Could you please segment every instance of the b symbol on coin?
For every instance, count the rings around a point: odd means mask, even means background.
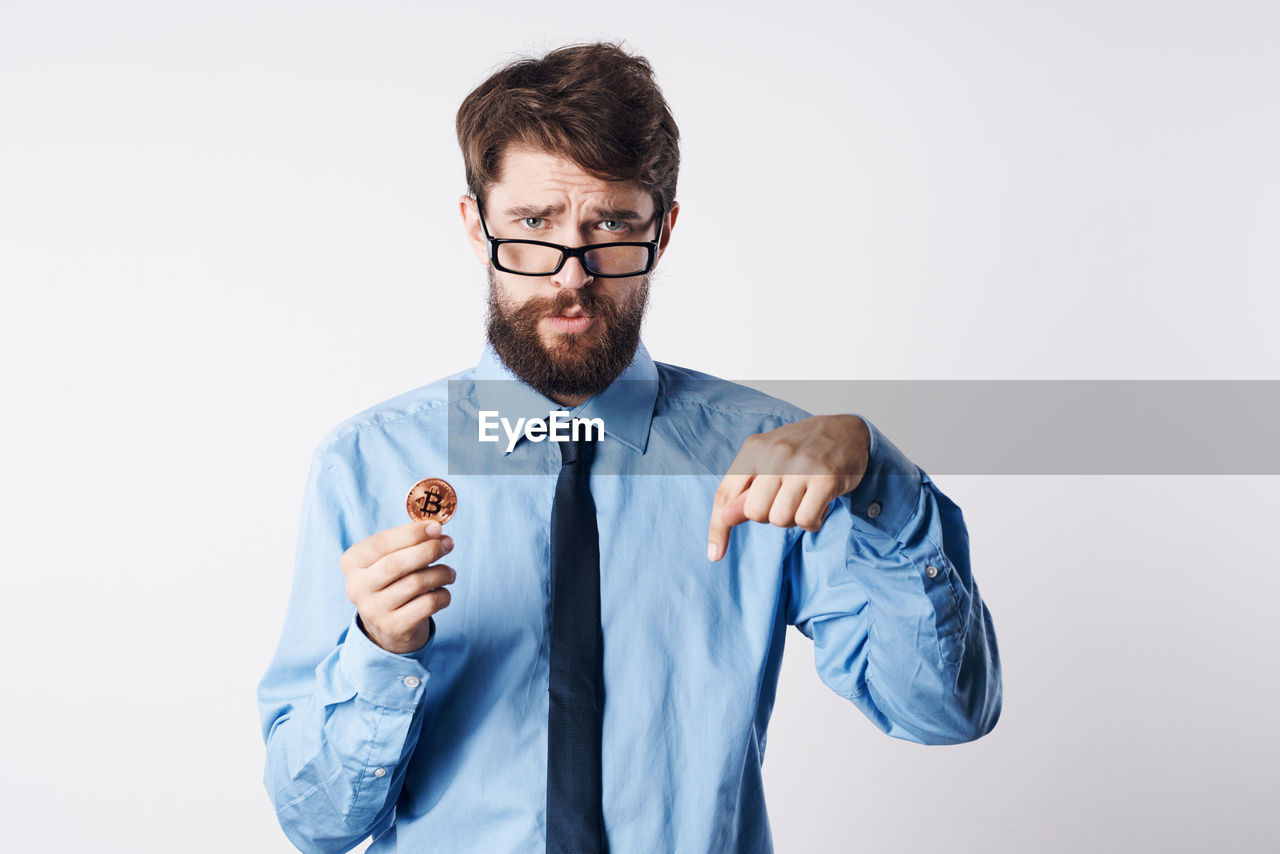
[[[406,501],[406,508],[411,519],[417,521],[436,521],[442,524],[448,521],[456,510],[457,500],[455,491],[445,480],[437,478],[426,478],[415,484],[409,492]]]

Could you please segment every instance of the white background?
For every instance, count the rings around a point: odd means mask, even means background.
[[[502,62],[570,42],[614,37],[651,59],[682,131],[681,216],[656,284],[644,338],[655,358],[735,379],[1280,378],[1275,332],[1280,278],[1280,14],[1272,3],[608,3],[0,2],[0,352],[4,365],[4,552],[0,798],[5,850],[43,852],[289,852],[261,784],[263,753],[254,693],[276,643],[288,590],[302,487],[311,450],[333,424],[369,405],[474,363],[482,347],[483,276],[461,236],[455,201],[465,187],[452,124],[460,99]],[[946,477],[937,482],[966,512],[978,584],[993,613],[1004,664],[1004,715],[992,735],[968,745],[928,748],[889,738],[816,679],[809,641],[792,631],[764,768],[777,850],[903,852],[1274,851],[1280,755],[1275,477]]]

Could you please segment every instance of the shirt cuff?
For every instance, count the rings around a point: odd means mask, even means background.
[[[886,437],[864,416],[858,415],[866,425],[870,436],[868,464],[862,479],[848,495],[852,512],[854,528],[864,535],[896,538],[918,507],[922,483],[921,471]]]
[[[430,673],[426,666],[436,625],[432,619],[429,640],[422,648],[411,653],[397,654],[384,649],[367,637],[356,611],[352,617],[339,656],[339,664],[344,674],[364,700],[377,704],[397,708],[412,709],[417,707],[423,695]]]

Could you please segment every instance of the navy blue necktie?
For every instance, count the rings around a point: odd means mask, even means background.
[[[589,488],[589,468],[595,451],[592,442],[585,440],[559,442],[563,463],[557,481],[551,521],[551,549],[550,686],[548,730],[547,854],[596,854],[607,851],[602,814],[601,735],[604,698],[598,536],[595,506]]]

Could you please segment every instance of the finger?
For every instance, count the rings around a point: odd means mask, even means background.
[[[410,601],[426,592],[441,588],[456,581],[456,571],[448,565],[437,564],[430,567],[407,574],[388,587],[372,596],[370,600],[376,610],[383,613],[388,613],[402,607]]]
[[[807,478],[802,475],[787,475],[782,478],[781,484],[768,511],[768,522],[774,526],[783,527],[794,527],[797,523],[796,515],[806,491]]]
[[[453,549],[453,539],[446,534],[438,538],[431,539],[395,551],[381,557],[365,570],[364,577],[356,583],[372,592],[384,589],[406,574],[422,569],[436,562]]]
[[[724,509],[747,489],[759,468],[759,459],[767,444],[758,433],[745,439],[717,490],[713,504],[708,534],[708,559],[714,561],[719,560],[727,549],[730,525],[724,518]]]
[[[441,527],[439,522],[432,520],[425,523],[418,521],[383,530],[353,545],[344,552],[340,561],[344,574],[355,568],[368,567],[384,555],[429,539],[440,537]]]
[[[782,482],[782,477],[776,473],[766,475],[758,475],[753,481],[748,491],[743,510],[749,519],[760,522],[768,522],[770,508]]]
[[[716,561],[724,554],[729,536],[729,528],[741,521],[745,521],[745,516],[740,520],[730,522],[725,517],[725,509],[736,504],[735,516],[741,513],[741,502],[737,500],[743,495],[751,479],[751,475],[741,474],[726,474],[716,492],[709,525],[707,551],[709,560]]]
[[[741,493],[722,510],[721,515],[725,525],[730,528],[749,520],[743,509],[745,503],[747,499],[747,493]]]
[[[831,495],[831,490],[811,481],[806,486],[804,496],[795,514],[795,523],[804,530],[814,532],[819,531],[831,509],[831,501],[836,496]]]
[[[423,623],[427,618],[448,606],[451,601],[451,593],[445,586],[421,593],[394,611],[397,617],[412,625]]]
[[[403,648],[395,651],[407,651],[411,648],[419,648],[429,637],[429,631],[426,637],[422,636],[431,616],[449,605],[452,594],[444,587],[422,593],[398,609],[386,613],[380,620],[383,632],[394,642]]]

